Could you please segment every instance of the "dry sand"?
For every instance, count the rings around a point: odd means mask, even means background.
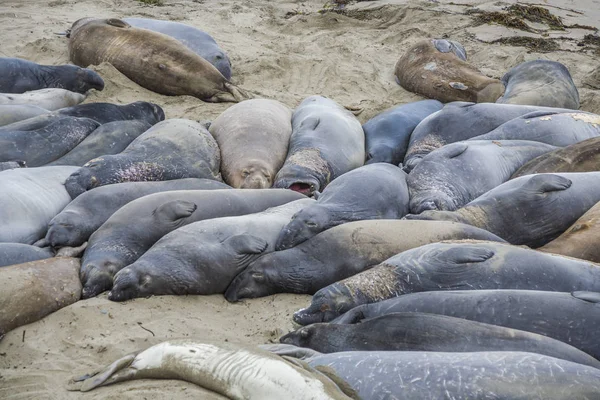
[[[589,29],[569,28],[565,31],[550,31],[546,25],[530,24],[541,32],[530,33],[495,25],[476,26],[468,9],[497,10],[513,1],[503,3],[479,1],[418,1],[385,0],[349,5],[346,15],[319,12],[326,0],[291,1],[225,0],[163,0],[165,7],[148,6],[134,0],[1,0],[0,7],[0,55],[26,58],[40,63],[55,64],[68,62],[66,39],[53,34],[69,28],[72,22],[83,17],[115,17],[134,16],[175,20],[193,25],[211,33],[231,57],[234,82],[244,88],[295,107],[304,97],[315,94],[327,95],[345,106],[363,107],[362,122],[388,107],[422,99],[398,86],[393,77],[394,64],[407,47],[424,38],[446,36],[460,41],[466,48],[470,61],[489,76],[499,78],[510,68],[524,61],[541,58],[559,61],[568,66],[580,91],[582,110],[600,113],[599,73],[591,74],[598,65],[599,48],[582,42],[583,36],[595,33]],[[136,381],[100,389],[86,394],[65,392],[67,378],[105,365],[124,355],[172,337],[195,337],[208,340],[225,340],[256,344],[271,341],[292,328],[291,313],[309,302],[309,296],[280,295],[234,305],[228,304],[221,296],[159,297],[135,300],[122,304],[109,302],[105,296],[76,303],[40,321],[11,331],[0,343],[0,399],[149,399],[220,398],[187,383],[175,381]],[[95,68],[106,81],[105,91],[89,95],[88,102],[103,101],[125,103],[141,100],[156,102],[164,108],[168,118],[213,119],[231,104],[209,104],[190,97],[166,97],[149,92],[130,81],[108,64]],[[600,0],[536,0],[568,24],[600,26]],[[526,48],[488,43],[507,36],[528,36],[554,40],[561,50],[548,53],[535,53]]]

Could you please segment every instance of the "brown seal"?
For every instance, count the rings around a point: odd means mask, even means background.
[[[465,61],[466,56],[461,46],[454,42],[443,40],[422,40],[411,48],[400,58],[395,67],[395,73],[398,82],[404,89],[445,103],[454,101],[481,102],[495,102],[504,92],[504,86],[500,80],[487,77],[474,67]]]
[[[70,60],[78,66],[98,65],[103,62],[108,62],[134,82],[154,92],[166,95],[190,95],[209,102],[237,102],[249,97],[247,93],[232,84],[210,63],[175,39],[163,34],[143,29],[135,28],[120,19],[96,19],[84,18],[75,22],[68,35]]]

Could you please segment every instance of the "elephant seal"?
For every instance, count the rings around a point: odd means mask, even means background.
[[[256,298],[278,293],[312,294],[328,285],[366,270],[401,252],[427,244],[446,240],[473,239],[499,241],[503,240],[488,232],[468,225],[453,223],[432,223],[428,221],[386,220],[371,220],[347,223],[330,229],[288,250],[274,252],[261,257],[235,278],[225,294],[227,301],[237,301],[244,298]]]
[[[0,172],[3,171],[13,169],[22,168],[26,168],[26,164],[25,162],[21,160],[22,161],[14,161],[0,162]]]
[[[76,247],[84,244],[93,233],[115,212],[130,202],[137,199],[154,193],[178,190],[199,190],[228,189],[228,185],[212,180],[191,178],[159,182],[130,182],[103,186],[84,193],[71,202],[57,215],[50,221],[43,245],[49,245],[54,248],[71,247]]]
[[[54,66],[40,65],[27,60],[16,58],[0,58],[0,93],[10,93],[21,94],[30,91],[49,88],[61,88],[73,92],[85,94],[92,89],[103,90],[104,86],[104,82],[100,76],[95,72],[91,70],[72,65],[64,65]]]
[[[240,102],[230,107],[211,123],[209,130],[218,143],[221,153],[221,171],[224,181],[235,188],[259,189],[272,187],[275,176],[282,166],[287,154],[292,128],[291,123],[292,111],[285,105],[275,100],[261,99],[253,99]]]
[[[86,97],[86,95],[59,88],[51,88],[47,89],[42,89],[26,92],[22,94],[8,94],[0,93],[0,105],[34,105],[50,111],[54,111],[59,109],[76,105],[84,101]]]
[[[557,238],[542,247],[537,249],[541,251],[573,257],[598,263],[600,263],[600,248],[598,245],[598,238],[600,234],[600,202],[590,209],[569,228]]]
[[[186,178],[206,178],[220,181],[220,155],[217,143],[207,130],[200,124],[194,121],[182,119],[169,119],[155,125],[134,140],[120,154],[103,156],[91,160],[69,177],[65,184],[67,190],[73,199],[88,190],[104,185],[117,183],[143,181],[161,181]]]
[[[123,18],[122,20],[134,27],[146,29],[165,34],[177,40],[209,62],[229,81],[231,78],[231,63],[229,58],[225,51],[220,48],[214,38],[206,32],[186,24],[170,21],[141,18]]]
[[[23,161],[30,167],[37,167],[45,165],[63,156],[72,150],[100,125],[97,121],[86,118],[64,117],[37,130],[25,131],[14,131],[0,130],[0,161],[12,161],[19,160]]]
[[[0,296],[0,337],[12,329],[37,321],[50,314],[79,300],[81,293],[81,285],[78,278],[79,260],[72,258],[65,258],[57,257],[4,267],[0,268],[0,285],[2,289]]]
[[[206,295],[223,293],[234,278],[259,256],[273,251],[277,235],[294,213],[315,200],[305,198],[287,203],[256,214],[211,219],[193,223],[177,229],[163,237],[136,261],[118,272],[114,277],[113,287],[108,296],[109,300],[120,301],[153,295]]]
[[[405,295],[376,303],[366,304],[352,309],[331,323],[350,324],[379,316],[397,312],[418,312],[444,315],[536,333],[564,342],[589,354],[598,359],[600,355],[600,346],[595,335],[588,334],[600,330],[600,294],[591,292],[578,292],[570,293],[524,290],[455,290],[445,291],[423,292]]]
[[[512,175],[511,179],[526,175],[541,173],[572,172],[587,172],[600,171],[600,137],[595,137],[571,145],[539,156],[533,159],[524,165]]]
[[[418,214],[426,210],[433,210],[454,211],[494,188],[509,180],[512,174],[519,168],[531,159],[556,149],[556,147],[542,143],[532,141],[512,140],[502,140],[500,141],[466,141],[449,144],[426,155],[408,176],[407,181],[410,193],[410,209],[412,214]]]
[[[223,395],[234,400],[258,399],[265,400],[302,400],[306,399],[325,400],[350,400],[338,386],[324,375],[302,363],[289,360],[262,349],[228,343],[213,344],[187,339],[173,339],[150,347],[145,350],[124,356],[103,369],[72,379],[69,383],[68,390],[86,392],[99,387],[128,380],[141,379],[178,379],[189,382]],[[249,367],[253,373],[247,373]]]
[[[80,66],[98,65],[104,62],[108,62],[130,79],[146,89],[165,95],[190,95],[209,102],[221,102],[226,101],[237,102],[249,98],[249,94],[231,83],[209,62],[172,37],[156,32],[133,27],[120,19],[102,19],[92,20],[85,18],[74,23],[69,34],[69,54],[71,62]]]
[[[556,291],[568,292],[573,291],[600,291],[600,265],[588,262],[495,242],[446,242],[430,244],[406,251],[390,258],[373,268],[319,290],[313,297],[311,305],[307,308],[294,313],[294,320],[303,325],[310,323],[328,321],[359,305],[380,301],[410,293],[444,290],[517,289]]]
[[[0,243],[0,267],[3,267],[13,265],[50,258],[54,256],[54,253],[48,248],[41,248],[27,244],[17,243]]]
[[[443,104],[436,100],[423,100],[393,107],[379,114],[372,118],[363,125],[363,130],[365,135],[366,153],[366,164],[382,162],[398,165],[403,162],[407,150],[410,137],[413,131],[420,122],[430,115],[442,109]]]
[[[64,187],[64,183],[68,176],[78,168],[62,166],[58,167],[23,168],[8,170],[0,172],[0,225],[0,242],[32,244],[44,236],[49,222],[55,216],[69,203],[71,199]]]
[[[512,244],[539,247],[553,240],[561,234],[580,217],[600,200],[600,172],[582,173],[540,174],[524,176],[507,182],[482,195],[456,211],[425,211],[419,215],[407,214],[406,219],[441,220],[465,223],[484,229],[497,235]]]
[[[585,113],[563,113],[540,111],[527,114],[521,117],[516,118],[483,135],[477,136],[468,140],[531,140],[549,144],[554,146],[565,147],[582,141],[591,138],[600,136],[600,115]]]
[[[361,124],[352,113],[342,107],[332,100],[322,96],[309,96],[301,102],[294,112],[292,118],[292,133],[287,157],[283,166],[275,178],[274,188],[286,188],[310,195],[316,191],[320,192],[333,180],[344,173],[363,165],[365,160],[364,141],[364,134]]]
[[[385,163],[378,163],[357,168],[342,175],[325,188],[322,194],[318,194],[316,202],[301,210],[293,216],[292,221],[283,228],[277,240],[276,250],[283,250],[291,248],[330,228],[352,221],[379,219],[400,219],[408,213],[409,196],[405,173],[398,167]]]
[[[155,193],[132,201],[115,212],[89,239],[89,244],[82,258],[81,279],[84,286],[83,293],[84,298],[92,297],[112,287],[113,276],[120,270],[134,262],[160,239],[168,233],[185,225],[208,219],[249,214],[263,211],[268,208],[281,205],[305,197],[300,194],[285,190],[238,190],[230,189],[203,191],[196,190],[174,191],[163,193]]]
[[[165,114],[161,107],[156,104],[143,101],[138,101],[128,104],[122,105],[107,103],[88,103],[62,109],[57,111],[56,114],[69,116],[89,118],[103,124],[115,121],[136,120],[141,120],[153,125],[165,120]]]
[[[144,121],[140,120],[128,120],[124,121],[116,121],[107,123],[97,128],[84,139],[68,153],[47,165],[65,165],[82,166],[92,159],[105,155],[112,155],[117,154],[125,150],[130,143],[142,134],[151,128],[151,125]]]
[[[32,105],[0,105],[0,128],[5,126],[16,122],[25,120],[41,115],[50,113],[49,111],[38,106]]]
[[[509,121],[529,113],[538,111],[559,112],[572,112],[572,110],[543,107],[490,103],[482,103],[478,104],[465,102],[454,102],[445,105],[441,111],[432,114],[423,120],[414,130],[411,136],[403,165],[405,171],[410,172],[421,160],[425,156],[434,150],[442,147],[447,144],[467,140],[490,132]],[[513,139],[525,140],[519,136]]]
[[[435,314],[412,312],[397,312],[363,320],[358,324],[343,324],[319,323],[303,327],[280,338],[281,343],[310,348],[322,353],[328,353],[352,351],[416,351],[449,352],[503,351],[520,351],[540,354],[594,367],[600,369],[600,362],[588,354],[574,347],[557,340],[539,334],[458,318]]]
[[[406,51],[396,64],[395,73],[398,83],[406,90],[428,98],[438,100],[444,103],[455,101],[465,101],[481,103],[494,102],[504,93],[504,84],[499,80],[487,77],[469,63],[457,54],[461,54],[460,50],[455,42],[439,39],[432,40],[422,40]]]
[[[522,63],[510,70],[502,77],[502,81],[506,87],[504,94],[495,102],[507,104],[519,104],[573,109],[576,110],[580,107],[578,91],[566,66],[556,61],[538,59]]]

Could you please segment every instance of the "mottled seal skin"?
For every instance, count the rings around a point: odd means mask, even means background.
[[[175,339],[160,343],[138,352],[122,357],[103,369],[71,380],[67,390],[87,392],[98,387],[129,380],[140,379],[178,379],[189,382],[222,395],[231,400],[259,399],[264,400],[303,400],[307,399],[330,400],[350,400],[338,386],[325,375],[297,360],[289,360],[262,349],[229,343],[212,344],[190,339]],[[248,368],[252,370],[251,374],[246,373]]]
[[[423,120],[414,130],[409,141],[408,150],[404,159],[403,167],[408,173],[420,162],[422,158],[434,150],[451,143],[467,140],[490,132],[509,121],[529,113],[538,111],[559,112],[572,112],[572,110],[543,107],[490,103],[482,103],[478,104],[466,102],[454,102],[445,105],[441,111],[434,113]],[[526,140],[517,136],[517,140]]]
[[[328,321],[359,305],[380,301],[414,292],[444,290],[515,289],[539,290],[568,292],[581,290],[586,291],[600,291],[600,265],[581,260],[559,256],[499,243],[455,243],[434,243],[403,252],[386,260],[376,267],[326,287],[314,294],[311,306],[294,314],[294,320],[303,325],[310,323]]]
[[[497,101],[498,103],[531,105],[573,109],[576,110],[580,107],[578,91],[566,66],[556,61],[544,60],[539,59],[522,63],[512,69],[503,76],[502,81],[506,87],[505,93]]]
[[[38,106],[32,105],[0,105],[0,127],[1,127],[41,115],[50,113],[49,111]]]
[[[211,123],[209,130],[218,143],[221,153],[221,171],[224,181],[235,188],[259,189],[272,187],[275,176],[282,166],[287,154],[292,128],[291,124],[292,112],[290,108],[278,101],[265,99],[252,99],[241,102],[230,107]]]
[[[81,285],[78,278],[79,259],[56,257],[0,268],[0,284],[2,288],[0,295],[0,336],[9,331],[18,327],[37,321],[50,314],[79,300],[81,293]]]
[[[352,113],[342,107],[332,100],[322,96],[310,96],[303,100],[293,113],[292,120],[292,133],[288,153],[284,165],[275,178],[274,188],[288,188],[311,196],[316,191],[321,192],[333,180],[344,173],[363,165],[365,158],[364,134],[361,124]]]
[[[600,246],[598,246],[598,237],[600,237],[600,203],[598,203],[589,210],[581,217],[568,229],[556,239],[537,250],[573,257],[598,263],[600,263]]]
[[[540,247],[553,240],[561,234],[579,218],[600,200],[600,172],[582,173],[540,174],[524,176],[507,182],[489,191],[456,211],[425,211],[418,215],[408,214],[405,219],[442,220],[460,222],[479,227],[495,234],[514,245],[526,245],[533,248]]]
[[[56,114],[61,115],[89,118],[99,122],[100,124],[104,124],[115,121],[136,120],[141,120],[153,125],[165,120],[165,114],[161,107],[156,104],[143,101],[138,101],[128,104],[122,105],[107,103],[88,103],[62,109],[57,111]]]
[[[584,292],[566,293],[528,290],[458,290],[454,291],[438,291],[409,294],[376,303],[366,304],[352,309],[331,323],[352,324],[366,319],[397,312],[420,312],[444,315],[536,333],[564,342],[585,352],[598,359],[600,355],[600,345],[592,332],[597,332],[600,327],[600,294],[593,292]]]
[[[194,121],[182,119],[170,119],[157,124],[131,142],[129,146],[119,154],[102,156],[91,160],[71,176],[64,185],[73,199],[86,191],[100,186],[117,183],[143,181],[161,181],[186,178],[206,178],[220,181],[220,155],[217,143],[207,130],[200,124]]]
[[[363,320],[358,324],[343,324],[319,323],[303,327],[280,338],[281,343],[310,348],[322,353],[330,353],[350,351],[416,351],[449,352],[503,351],[520,351],[540,354],[594,367],[600,369],[600,362],[588,354],[574,347],[543,335],[464,319],[434,314],[414,312],[398,312]]]
[[[600,116],[595,114],[585,113],[568,113],[539,111],[527,114],[521,117],[514,119],[483,135],[475,137],[469,140],[531,140],[549,144],[554,146],[565,147],[582,141],[591,138],[600,136]]]
[[[73,149],[101,125],[97,122],[87,118],[63,117],[39,129],[28,131],[16,131],[0,130],[0,161],[9,161],[22,160],[30,167],[37,167],[45,165],[63,156]]]
[[[466,141],[449,144],[426,155],[418,165],[409,173],[407,181],[410,193],[410,209],[412,214],[418,214],[426,210],[433,210],[454,211],[494,188],[509,180],[512,174],[529,160],[546,153],[553,151],[557,147],[533,141],[511,140],[499,141]]]
[[[32,244],[44,236],[49,222],[54,217],[69,203],[71,199],[64,187],[64,183],[68,176],[75,171],[77,167],[39,167],[37,168],[23,168],[7,170],[0,172],[0,224],[2,228],[0,235],[0,242]]]
[[[127,121],[116,121],[107,123],[97,128],[75,147],[69,152],[60,158],[46,165],[65,165],[82,166],[89,161],[100,156],[117,154],[125,150],[130,143],[146,131],[152,126],[143,120],[129,120]]]
[[[355,221],[379,219],[400,219],[408,213],[409,196],[405,173],[398,167],[384,163],[377,163],[358,168],[342,175],[325,188],[322,194],[318,194],[316,202],[303,209],[294,215],[291,222],[282,229],[277,241],[276,250],[283,250],[291,248],[313,237],[323,231],[342,224]]]
[[[114,213],[89,239],[89,244],[82,258],[81,279],[84,286],[83,294],[84,298],[91,297],[111,288],[114,274],[134,262],[164,236],[174,230],[189,224],[207,219],[249,214],[263,211],[268,208],[281,205],[305,197],[300,194],[285,190],[268,190],[252,189],[237,190],[232,189],[204,191],[191,190],[152,194],[135,200],[127,204]]]
[[[330,229],[293,248],[264,255],[236,277],[225,294],[226,300],[235,301],[245,298],[254,298],[279,293],[313,294],[320,289],[328,285],[361,272],[401,252],[427,244],[447,240],[472,239],[499,241],[503,240],[488,232],[468,225],[444,222],[421,221],[391,220],[373,220],[347,223]]]
[[[533,353],[500,351],[460,353],[453,352],[376,351],[372,352],[348,352],[325,354],[304,360],[315,369],[324,370],[349,384],[358,394],[360,399],[401,399],[412,400],[435,399],[543,399],[553,400],[574,399],[581,400],[594,399],[600,397],[600,370],[589,366]]]
[[[249,98],[248,94],[231,83],[209,62],[172,37],[145,29],[136,28],[119,19],[105,19],[91,20],[88,18],[74,22],[69,35],[69,54],[72,62],[79,66],[98,65],[103,62],[108,62],[130,79],[145,88],[163,95],[190,95],[209,102],[221,102],[225,101],[236,102]]]
[[[209,62],[218,69],[221,74],[227,79],[231,80],[231,63],[227,54],[218,45],[214,38],[206,32],[186,24],[170,21],[141,18],[124,18],[123,21],[134,27],[151,30],[157,32],[170,36],[177,40]]]
[[[600,137],[588,139],[537,157],[533,159],[524,165],[512,175],[511,179],[527,175],[541,173],[574,172],[587,172],[600,171]]]
[[[0,93],[0,105],[34,105],[50,111],[54,111],[59,109],[76,105],[84,101],[86,97],[86,95],[59,88],[52,88],[48,89],[43,89],[26,92],[22,94],[8,94]]]
[[[504,93],[504,85],[501,81],[485,76],[477,69],[458,56],[461,52],[455,45],[448,41],[442,40],[422,40],[406,51],[396,64],[395,73],[398,82],[404,89],[442,102],[465,101],[482,103],[489,102],[494,102]],[[454,47],[458,51],[451,51]]]
[[[403,161],[407,150],[410,137],[416,126],[424,119],[430,115],[442,109],[443,104],[436,100],[424,100],[394,107],[379,114],[372,118],[363,125],[363,130],[365,135],[366,151],[366,164],[382,162],[398,165]]]
[[[137,297],[144,297],[152,295],[206,295],[223,293],[234,277],[259,256],[273,251],[277,235],[294,213],[315,200],[304,198],[254,214],[205,220],[182,227],[166,235],[135,262],[118,272],[114,277],[114,285],[107,298],[114,301],[122,301]]]
[[[44,244],[57,248],[68,246],[75,247],[82,245],[112,214],[130,202],[137,199],[154,193],[178,190],[199,190],[228,189],[228,185],[212,180],[191,178],[159,182],[129,182],[104,186],[84,193],[71,202],[57,215],[50,221]]]
[[[101,77],[95,72],[91,70],[72,65],[62,65],[54,66],[40,65],[27,60],[16,58],[0,58],[0,93],[14,93],[19,94],[34,90],[49,88],[60,88],[79,93],[85,93],[92,89],[101,91],[104,87],[104,83]]]
[[[0,267],[25,263],[53,257],[55,255],[50,248],[41,248],[27,244],[15,243],[0,243]]]

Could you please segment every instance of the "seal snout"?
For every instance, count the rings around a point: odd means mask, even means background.
[[[113,286],[112,290],[108,293],[108,299],[112,301],[125,301],[139,296],[140,290],[140,278],[136,272],[131,268],[125,268],[115,275]]]
[[[308,325],[310,324],[324,322],[324,312],[314,312],[311,308],[313,307],[310,307],[299,310],[293,314],[293,321],[301,325]]]

